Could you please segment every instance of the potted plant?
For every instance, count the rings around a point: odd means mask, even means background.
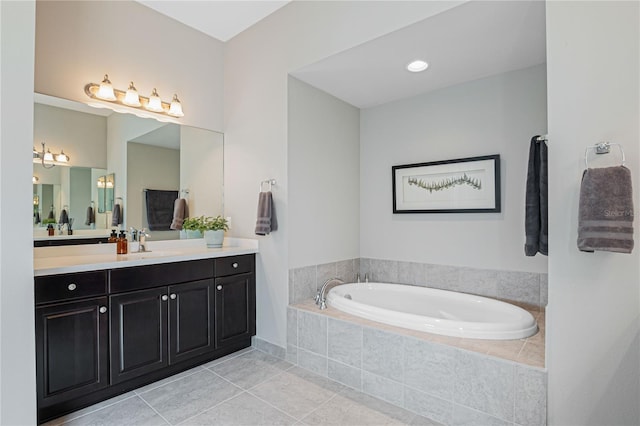
[[[186,218],[183,222],[182,228],[185,233],[187,239],[197,238],[201,238],[203,237],[202,233],[200,229],[201,225],[201,220],[197,217],[193,218]]]
[[[222,247],[224,236],[224,232],[228,230],[228,223],[226,219],[221,216],[211,217],[200,217],[201,221],[200,229],[204,236],[208,248],[217,248]]]

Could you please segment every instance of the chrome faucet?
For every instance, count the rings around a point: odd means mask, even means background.
[[[130,229],[131,239],[132,242],[138,241],[138,248],[137,252],[149,252],[152,250],[148,250],[146,244],[146,238],[151,236],[147,233],[145,227],[140,230],[137,230],[132,227]]]
[[[326,294],[328,287],[332,285],[337,285],[344,284],[344,281],[338,278],[331,278],[324,282],[321,288],[318,292],[315,298],[315,303],[319,306],[321,310],[327,309],[326,300]]]

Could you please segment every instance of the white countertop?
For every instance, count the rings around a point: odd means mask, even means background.
[[[116,254],[115,244],[111,243],[48,247],[40,247],[34,248],[34,276],[40,276],[99,270],[175,262],[258,253],[258,240],[226,237],[222,248],[207,248],[203,238],[195,239],[160,241],[148,241],[147,245],[150,252],[137,253],[137,243],[129,243],[129,254],[123,255]]]

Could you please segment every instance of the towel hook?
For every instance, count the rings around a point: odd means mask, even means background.
[[[265,184],[269,186],[268,187],[267,192],[271,191],[272,187],[272,186],[276,185],[276,180],[274,179],[268,179],[260,182],[260,185],[259,192],[263,192],[263,188]]]
[[[626,161],[624,151],[621,145],[617,143],[601,142],[591,146],[586,147],[585,152],[585,167],[588,168],[588,155],[590,150],[594,150],[596,154],[606,154],[610,153],[611,146],[617,146],[621,152],[622,160],[622,166],[624,166]]]

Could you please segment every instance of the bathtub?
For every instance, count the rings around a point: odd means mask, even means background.
[[[467,338],[505,340],[526,338],[536,333],[538,329],[536,321],[528,311],[505,302],[479,296],[436,289],[398,284],[374,283],[346,283],[335,287],[327,295],[327,304],[335,309],[367,319],[399,327],[442,335]]]

